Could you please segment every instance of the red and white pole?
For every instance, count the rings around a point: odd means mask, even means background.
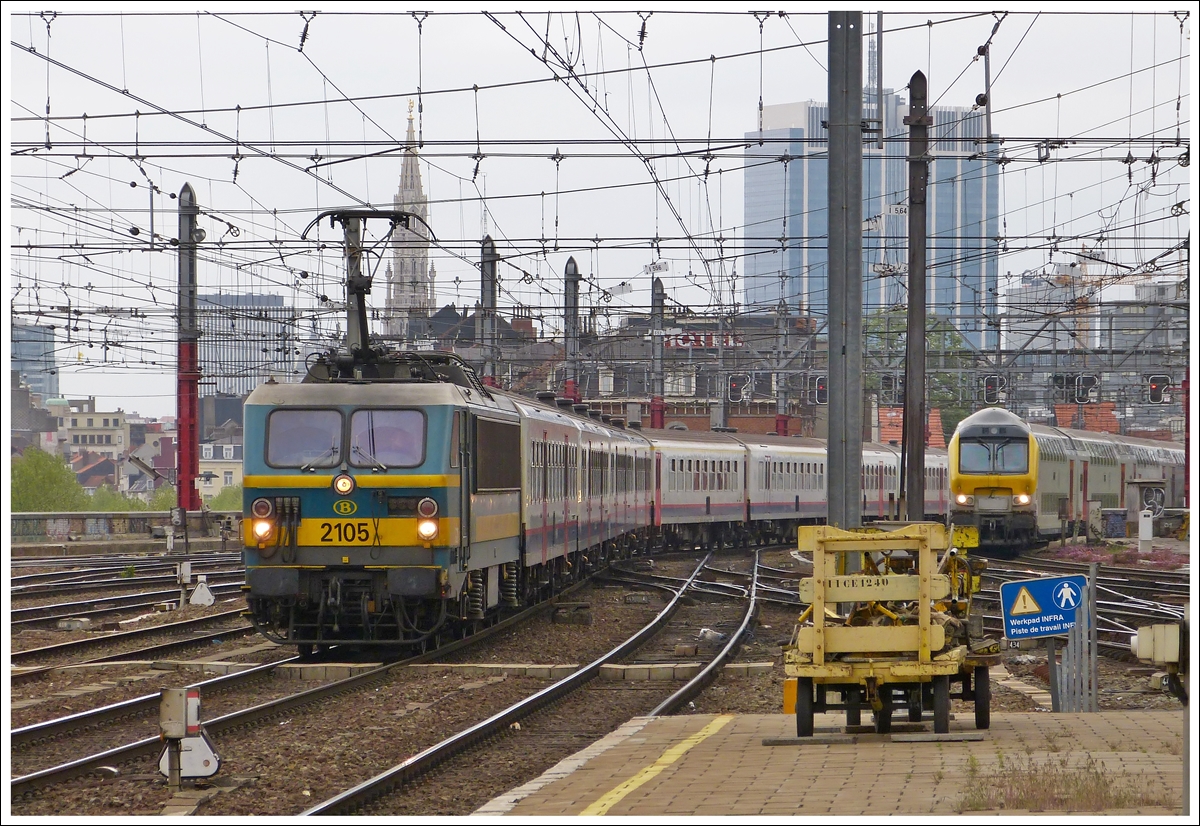
[[[198,389],[200,373],[198,354],[198,329],[196,307],[196,245],[199,238],[196,222],[198,211],[194,193],[189,184],[184,184],[179,196],[179,307],[177,389],[177,506],[187,511],[195,511],[201,508],[199,493],[195,485],[198,476],[199,442],[199,414]]]

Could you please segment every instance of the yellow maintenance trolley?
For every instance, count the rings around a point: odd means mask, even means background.
[[[948,545],[946,528],[938,523],[906,523],[889,529],[878,523],[869,531],[847,531],[825,526],[799,528],[798,549],[812,553],[813,576],[800,580],[800,599],[809,606],[799,618],[789,646],[784,646],[784,712],[796,714],[797,736],[812,736],[814,713],[845,709],[848,727],[860,725],[862,707],[873,709],[875,732],[889,733],[895,705],[906,703],[910,722],[921,721],[924,709],[932,706],[935,733],[948,733],[951,696],[974,703],[976,728],[987,729],[990,723],[989,667],[999,661],[999,640],[984,637],[981,616],[971,614],[972,594],[979,590],[979,577],[987,561],[966,556]],[[951,695],[952,683],[962,689]]]

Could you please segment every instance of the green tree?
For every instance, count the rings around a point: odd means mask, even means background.
[[[165,483],[156,489],[150,500],[148,509],[152,511],[168,511],[177,506],[178,502],[178,498],[174,486]]]
[[[96,511],[118,512],[141,511],[148,509],[146,503],[134,497],[118,493],[109,486],[105,485],[96,489],[92,496],[90,509]]]
[[[39,449],[30,447],[22,455],[13,459],[10,469],[10,486],[11,507],[13,512],[75,512],[89,509],[91,500],[71,469],[60,459]]]
[[[209,508],[214,511],[240,511],[242,508],[242,503],[243,489],[241,485],[232,485],[223,487],[219,494],[212,499],[208,504]]]
[[[931,314],[926,320],[926,365],[927,409],[940,409],[942,423],[947,441],[960,421],[975,410],[975,389],[972,383],[972,369],[976,363],[976,353],[950,322]],[[907,332],[907,310],[901,308],[869,314],[864,318],[863,329],[864,353],[864,389],[880,391],[882,405],[890,392],[895,394],[895,405],[903,405],[904,399],[901,383],[904,379]]]

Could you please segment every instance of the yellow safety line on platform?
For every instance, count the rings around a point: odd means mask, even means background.
[[[720,715],[698,732],[664,752],[653,765],[646,768],[633,777],[619,785],[582,811],[580,815],[589,816],[603,815],[629,794],[659,774],[670,765],[678,760],[691,748],[718,731],[733,719],[733,715]]]

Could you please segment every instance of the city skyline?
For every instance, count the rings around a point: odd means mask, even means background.
[[[827,235],[828,157],[827,132],[822,125],[829,117],[828,104],[809,101],[763,107],[763,132],[748,132],[751,162],[746,172],[745,223],[748,249],[744,280],[746,309],[772,312],[782,297],[796,314],[808,313],[822,324],[828,303],[828,252],[818,240]],[[927,311],[953,323],[968,341],[980,349],[994,346],[987,321],[995,322],[998,280],[996,251],[999,165],[989,161],[984,112],[962,107],[931,107],[931,112],[929,182],[927,198]],[[884,146],[864,142],[862,183],[863,254],[862,269],[864,313],[876,313],[907,305],[908,165],[906,161],[908,129],[902,122],[909,112],[908,102],[892,89],[883,89]],[[863,118],[878,126],[879,106],[874,89],[863,88]],[[785,247],[775,240],[786,235],[797,240]],[[753,146],[759,137],[783,143]],[[775,159],[783,148],[790,157],[785,163]]]
[[[298,337],[335,328],[343,267],[339,229],[308,225],[325,209],[368,204],[391,209],[401,177],[410,100],[431,227],[429,265],[437,271],[434,306],[472,307],[478,295],[478,240],[490,233],[501,251],[501,310],[521,306],[547,335],[561,334],[564,263],[574,256],[582,275],[580,299],[603,331],[649,306],[647,266],[654,263],[672,302],[700,313],[731,307],[730,276],[745,276],[743,188],[747,134],[758,127],[758,104],[827,99],[825,11],[782,16],[729,11],[526,15],[462,13],[435,4],[425,19],[406,12],[300,15],[250,7],[234,13],[179,14],[151,6],[138,14],[118,14],[101,6],[68,6],[56,16],[11,6],[12,69],[3,79],[14,106],[8,123],[10,319],[72,325],[71,338],[58,340],[64,396],[113,394],[109,405],[163,414],[174,408],[174,193],[191,181],[201,206],[200,292],[279,294],[299,308]],[[884,87],[900,91],[916,68],[927,74],[935,107],[970,107],[986,83],[977,47],[990,42],[993,131],[1009,161],[1000,175],[998,277],[1048,268],[1085,242],[1124,267],[1175,266],[1189,254],[1173,252],[1192,226],[1194,210],[1170,211],[1189,197],[1192,172],[1180,165],[1192,121],[1190,19],[1152,8],[1119,14],[1071,14],[1064,7],[1007,14],[978,8],[952,14],[902,7],[884,9]],[[1091,45],[1063,60],[1065,41]],[[873,41],[877,18],[867,14],[863,34]]]

